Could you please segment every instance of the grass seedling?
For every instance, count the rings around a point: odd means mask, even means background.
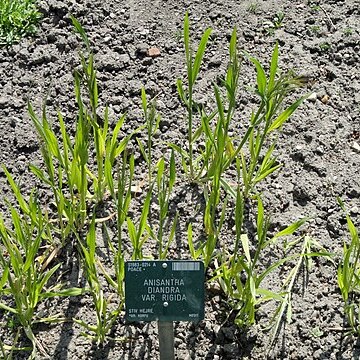
[[[192,162],[192,180],[204,183],[205,184],[213,179],[215,172],[218,179],[222,177],[218,175],[223,173],[229,165],[229,159],[233,160],[233,145],[228,135],[231,120],[234,114],[236,103],[236,97],[237,93],[240,68],[240,63],[236,48],[237,44],[237,40],[236,29],[234,29],[230,42],[230,59],[226,77],[223,84],[226,89],[226,94],[227,102],[224,101],[219,87],[214,84],[214,96],[216,100],[217,108],[208,115],[203,107],[198,108],[201,120],[201,124],[191,136],[192,142],[199,141],[200,138],[204,139],[204,143],[203,150],[199,148],[199,154],[195,157],[192,151]],[[189,158],[188,154],[172,145],[172,147],[182,154],[183,161]],[[187,168],[185,163],[184,169],[188,169]]]
[[[96,251],[96,243],[95,218],[93,217],[86,239],[86,244],[82,243],[80,238],[78,242],[83,262],[86,278],[89,286],[89,290],[92,297],[96,315],[96,325],[87,324],[84,320],[74,319],[74,321],[86,329],[90,333],[83,333],[83,335],[93,340],[98,344],[102,343],[106,340],[106,336],[112,328],[119,314],[121,308],[121,304],[113,310],[109,311],[109,304],[111,300],[111,296],[106,298],[100,281],[100,280],[97,268]]]
[[[309,27],[309,30],[314,34],[317,36],[320,34],[321,28],[319,25],[313,25]]]
[[[278,334],[281,325],[285,318],[286,322],[290,324],[292,317],[292,301],[291,303],[293,289],[301,270],[304,266],[306,272],[310,271],[312,267],[312,257],[325,257],[333,262],[332,258],[333,254],[326,252],[320,244],[309,236],[305,235],[300,237],[294,241],[286,244],[284,249],[286,253],[302,241],[303,243],[296,263],[283,283],[282,287],[285,292],[284,299],[276,310],[273,318],[275,322],[272,331],[272,335],[268,345],[270,349]]]
[[[143,259],[143,245],[148,239],[151,232],[147,223],[151,200],[153,185],[151,185],[147,193],[143,206],[139,222],[137,227],[133,221],[130,217],[126,217],[128,234],[131,242],[133,251],[131,259],[136,260]]]
[[[215,278],[218,280],[225,293],[229,298],[229,303],[237,312],[235,323],[241,327],[248,327],[256,322],[256,312],[259,305],[264,302],[273,300],[281,303],[285,301],[284,292],[277,293],[261,287],[264,279],[269,276],[279,267],[294,256],[289,256],[281,259],[270,264],[267,268],[263,269],[260,264],[263,252],[270,244],[275,244],[280,237],[292,235],[307,219],[303,219],[289,226],[269,239],[267,235],[270,224],[270,220],[264,216],[264,212],[263,203],[258,195],[257,236],[257,241],[254,249],[252,249],[248,234],[243,233],[243,213],[240,212],[244,210],[243,197],[238,189],[237,195],[235,222],[236,220],[236,237],[235,248],[239,250],[231,255],[226,251],[222,254],[222,263],[218,265]]]
[[[221,89],[214,84],[214,91],[217,108],[211,115],[207,116],[202,108],[201,113],[202,127],[195,132],[194,139],[198,138],[199,134],[203,134],[205,141],[205,147],[201,154],[201,159],[198,163],[202,164],[198,173],[199,179],[205,183],[205,195],[206,205],[204,217],[205,231],[208,237],[206,244],[202,244],[196,252],[189,236],[188,242],[194,256],[201,247],[206,266],[210,263],[222,225],[222,214],[218,223],[216,220],[221,191],[222,187],[235,198],[239,197],[225,178],[225,173],[235,162],[241,176],[242,196],[245,202],[254,191],[255,185],[277,170],[280,166],[272,155],[276,146],[276,139],[268,144],[273,132],[279,130],[306,97],[300,98],[284,110],[282,105],[287,95],[295,88],[301,85],[301,79],[294,77],[291,73],[284,75],[278,75],[278,45],[276,44],[272,56],[269,77],[265,72],[263,67],[258,60],[250,56],[245,55],[255,66],[257,73],[257,93],[260,98],[260,104],[257,110],[253,111],[249,125],[245,133],[235,139],[231,139],[228,134],[231,121],[235,112],[240,69],[240,62],[237,52],[237,42],[236,29],[234,29],[230,42],[230,59],[226,77],[223,82],[226,92],[226,97],[222,96]],[[221,214],[225,211],[226,199],[220,212]],[[210,123],[216,119],[213,129]],[[244,151],[244,146],[248,146],[248,152]]]
[[[109,125],[108,108],[105,109],[104,119],[102,125],[98,117],[98,88],[93,54],[90,47],[90,42],[84,30],[79,22],[73,17],[71,17],[75,30],[80,36],[86,47],[87,55],[80,53],[80,57],[82,66],[82,73],[76,75],[85,82],[86,91],[89,101],[89,110],[85,110],[85,120],[90,127],[93,134],[93,139],[95,147],[97,172],[96,175],[92,174],[87,167],[86,169],[92,180],[96,202],[101,202],[103,198],[108,185],[107,182],[110,176],[115,160],[124,150],[128,142],[132,135],[124,137],[120,143],[117,139],[125,118],[124,114],[117,123],[111,135]],[[76,92],[77,102],[80,110],[84,109],[84,103],[80,93],[80,82],[76,88]],[[140,130],[136,129],[134,133]]]
[[[343,30],[343,34],[347,37],[351,36],[354,32],[352,28],[348,27]]]
[[[273,22],[272,20],[275,29],[278,29],[282,27],[283,25],[283,21],[285,17],[285,15],[282,11],[278,11],[273,18]]]
[[[96,73],[94,66],[93,55],[90,50],[89,41],[83,29],[76,19],[72,18],[74,26],[85,42],[89,55],[88,61],[81,54],[82,74],[75,72],[75,95],[78,108],[74,140],[72,142],[69,131],[60,112],[58,112],[58,120],[60,125],[61,135],[60,141],[48,120],[44,106],[41,120],[37,117],[31,105],[28,106],[29,113],[37,131],[40,141],[42,154],[45,165],[45,170],[30,164],[30,169],[37,177],[51,188],[57,210],[60,231],[63,241],[67,238],[71,231],[81,229],[85,223],[90,202],[95,200],[96,205],[102,201],[107,189],[113,192],[112,173],[115,161],[125,149],[130,138],[139,128],[119,141],[118,136],[125,119],[125,115],[120,118],[111,132],[109,124],[108,109],[106,108],[102,125],[99,124],[97,116],[98,96]],[[91,153],[93,142],[95,147],[97,173],[93,174],[90,170],[89,154]],[[90,111],[86,106],[82,96],[82,79],[86,85],[85,89],[90,103]],[[93,193],[91,193],[89,184],[92,184]]]
[[[247,197],[253,190],[255,185],[280,167],[276,162],[272,155],[276,145],[276,139],[272,140],[271,144],[265,148],[268,139],[274,131],[281,129],[283,125],[308,96],[308,94],[298,99],[283,111],[282,106],[287,95],[296,88],[302,85],[302,77],[296,77],[291,73],[281,75],[277,77],[278,69],[278,57],[279,53],[278,44],[276,44],[272,55],[270,67],[270,75],[267,77],[263,67],[257,59],[249,57],[250,61],[254,64],[257,72],[257,93],[260,98],[260,104],[257,110],[252,113],[249,127],[233,154],[233,156],[240,155],[242,164],[242,176],[244,187],[244,196]],[[242,148],[247,140],[250,157],[247,162]]]
[[[170,245],[174,239],[178,214],[176,214],[175,218],[170,228],[170,232],[167,243],[164,240],[164,233],[166,229],[166,224],[169,219],[169,213],[168,215],[170,198],[175,182],[176,178],[175,160],[174,153],[172,150],[170,158],[170,162],[168,171],[166,171],[164,158],[160,159],[157,165],[157,173],[156,182],[157,198],[159,207],[159,211],[158,220],[159,218],[158,229],[155,235],[152,231],[152,237],[156,239],[158,246],[158,259],[166,259],[167,253]]]
[[[180,99],[185,106],[187,111],[188,129],[188,152],[182,151],[180,153],[183,158],[183,162],[186,172],[189,176],[190,180],[194,179],[194,167],[193,160],[194,162],[193,145],[195,136],[194,135],[194,109],[196,105],[193,99],[194,88],[207,43],[212,30],[208,28],[203,35],[200,42],[195,55],[193,59],[193,51],[190,44],[189,25],[189,20],[188,13],[186,13],[184,21],[184,40],[187,75],[187,88],[185,91],[183,81],[179,79],[177,81],[177,87]],[[179,150],[175,147],[176,150]]]
[[[153,173],[152,164],[152,147],[153,145],[152,138],[158,129],[160,120],[160,116],[156,114],[155,105],[153,101],[149,106],[147,101],[145,89],[143,87],[141,91],[142,105],[144,115],[147,132],[147,137],[146,152],[144,146],[141,141],[137,137],[137,140],[141,153],[147,164],[148,168],[148,181],[150,185],[152,182],[152,171]]]
[[[214,83],[214,92],[217,108],[208,118],[202,110],[202,129],[205,139],[205,151],[202,155],[203,168],[199,174],[203,176],[203,180],[207,181],[212,179],[219,183],[223,174],[233,159],[234,151],[233,143],[228,135],[231,121],[235,111],[236,105],[236,100],[240,71],[240,62],[237,51],[237,33],[235,28],[231,37],[229,49],[230,59],[226,76],[223,82],[226,92],[226,96],[227,102],[224,100],[219,87]],[[216,125],[212,130],[210,124],[214,118]],[[204,168],[206,172],[204,175]]]
[[[115,282],[100,263],[102,271],[109,284],[116,290],[121,299],[124,297],[124,291],[123,287],[125,263],[124,259],[123,242],[123,227],[128,215],[131,199],[131,190],[134,173],[134,157],[132,154],[129,159],[127,159],[127,151],[124,150],[122,164],[118,166],[117,177],[117,188],[115,192],[114,187],[110,187],[111,194],[117,210],[117,239],[118,237],[117,248],[113,245],[104,223],[104,230],[106,234],[107,241],[114,257],[113,263],[115,271],[116,280]],[[112,179],[108,184],[113,184],[114,180]]]
[[[224,175],[227,169],[234,164],[235,160],[240,157],[242,164],[243,183],[245,190],[244,194],[246,199],[253,190],[255,185],[280,167],[272,155],[276,146],[276,141],[272,136],[276,130],[280,129],[307,96],[303,96],[283,110],[283,105],[286,98],[292,91],[303,84],[301,77],[296,77],[293,73],[279,74],[278,64],[279,50],[278,43],[274,49],[271,60],[269,76],[266,75],[264,68],[258,60],[245,53],[245,57],[254,64],[257,74],[257,88],[256,92],[260,98],[260,103],[257,109],[253,111],[247,130],[239,136],[233,139],[228,136],[230,125],[236,109],[236,101],[240,72],[240,59],[237,52],[237,43],[236,28],[232,34],[229,48],[230,58],[227,72],[222,84],[225,89],[226,96],[222,95],[221,88],[214,84],[214,96],[216,100],[216,109],[208,115],[204,107],[197,107],[201,120],[201,125],[194,132],[193,125],[194,112],[193,89],[210,31],[206,31],[203,36],[193,63],[189,43],[189,22],[187,14],[184,23],[184,39],[188,78],[188,88],[185,92],[182,81],[178,80],[177,85],[180,98],[185,105],[188,113],[188,153],[172,144],[170,145],[182,156],[183,164],[186,173],[191,175],[192,181],[211,182],[215,172],[221,173],[220,180],[222,185],[235,197],[235,192],[226,181]],[[199,155],[195,156],[193,149],[193,143],[201,138],[204,142],[204,150],[198,149]],[[244,147],[248,146],[249,159],[245,156]],[[272,142],[268,143],[272,137]]]
[[[282,11],[278,11],[273,17],[271,21],[267,21],[264,23],[265,29],[268,35],[274,35],[275,31],[275,30],[280,29],[283,25],[283,21],[285,17],[285,15]]]
[[[0,264],[2,271],[0,282],[0,294],[10,296],[13,302],[9,306],[8,303],[0,302],[0,308],[12,314],[20,325],[31,342],[33,347],[31,358],[35,358],[36,353],[38,348],[42,353],[46,353],[40,342],[36,338],[32,330],[34,323],[44,321],[50,322],[54,321],[58,321],[58,317],[55,315],[43,320],[36,313],[36,308],[41,301],[47,298],[58,296],[74,296],[83,293],[82,289],[77,288],[65,289],[61,289],[61,285],[56,284],[49,287],[49,282],[55,273],[59,269],[60,263],[47,270],[49,263],[45,260],[49,254],[43,252],[42,247],[48,248],[43,243],[44,238],[48,233],[49,220],[42,214],[38,203],[32,195],[29,204],[29,215],[21,216],[14,207],[9,205],[13,229],[7,228],[2,218],[0,218]]]
[[[331,44],[327,42],[323,42],[319,44],[320,51],[323,52],[328,52],[331,48]]]
[[[42,15],[38,10],[36,4],[36,0],[1,0],[0,5],[0,45],[10,45],[18,41],[23,37],[30,34],[34,34],[36,31],[36,26]]]
[[[220,217],[219,222],[216,221],[217,217],[217,208],[220,202],[221,186],[221,177],[223,173],[224,158],[228,139],[227,132],[231,114],[226,118],[219,90],[216,85],[214,88],[218,111],[218,121],[213,135],[209,133],[212,139],[214,146],[214,158],[211,166],[208,172],[208,175],[211,180],[211,186],[209,195],[205,186],[205,198],[206,204],[204,216],[204,227],[208,238],[204,247],[204,257],[205,267],[207,267],[211,261],[224,220],[227,203],[227,199],[224,200]]]
[[[80,84],[78,76],[75,76],[75,85],[79,106],[78,121],[76,125],[75,143],[71,145],[70,136],[65,127],[64,121],[60,112],[58,114],[62,138],[60,143],[47,118],[45,108],[43,110],[42,120],[38,119],[32,108],[30,103],[28,107],[29,113],[37,131],[40,140],[42,156],[44,161],[45,170],[30,164],[31,171],[45,184],[49,185],[52,191],[57,210],[60,229],[63,239],[66,238],[73,228],[79,229],[84,225],[87,211],[88,180],[87,173],[87,163],[89,155],[89,137],[90,127],[86,119],[85,111],[80,98]]]
[[[350,244],[344,243],[342,261],[338,268],[337,277],[338,283],[344,303],[344,311],[349,327],[349,332],[359,335],[360,333],[360,309],[359,302],[360,282],[360,270],[359,266],[360,254],[360,243],[359,232],[349,215],[347,213],[346,216],[347,224],[350,236]],[[345,207],[341,199],[337,198],[341,208],[345,213]]]
[[[320,4],[320,0],[308,0],[307,3],[307,4],[313,12],[314,11],[320,11],[321,9]]]
[[[248,5],[247,10],[249,13],[256,14],[260,6],[258,2],[253,2]]]

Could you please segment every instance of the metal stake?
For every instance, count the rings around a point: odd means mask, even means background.
[[[175,360],[174,349],[174,333],[173,322],[164,322],[158,321],[159,346],[160,354],[160,360]]]

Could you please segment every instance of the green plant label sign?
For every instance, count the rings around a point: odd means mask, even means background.
[[[125,296],[126,320],[131,321],[190,321],[197,322],[204,318],[204,266],[202,262],[198,261],[128,261],[125,265]]]

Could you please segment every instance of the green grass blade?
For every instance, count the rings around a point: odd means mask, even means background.
[[[259,61],[255,58],[251,57],[250,60],[252,61],[256,68],[257,74],[257,80],[258,92],[262,98],[265,94],[266,86],[267,84],[266,75],[264,70],[262,66]]]
[[[40,180],[46,184],[50,186],[53,185],[51,181],[49,179],[45,174],[45,172],[36,166],[31,164],[29,166],[29,170]]]
[[[176,82],[178,94],[180,98],[180,100],[184,103],[187,108],[188,106],[188,102],[186,98],[183,86],[183,83],[181,79],[177,79],[177,82]]]
[[[285,301],[284,300],[283,296],[282,296],[279,294],[269,290],[262,288],[258,288],[257,291],[257,295],[263,296],[256,302],[258,303],[267,301],[271,300],[275,300],[281,302]]]
[[[128,233],[133,246],[134,248],[136,244],[136,241],[137,235],[135,226],[132,220],[128,217],[127,218],[127,223]]]
[[[199,46],[195,56],[192,73],[192,83],[195,83],[197,77],[200,69],[200,67],[208,40],[210,35],[212,31],[212,29],[208,28],[203,35],[199,44]]]
[[[189,84],[193,85],[192,66],[192,56],[190,46],[189,25],[189,19],[188,12],[186,12],[184,20],[184,42],[186,61],[188,80]]]
[[[7,264],[4,269],[3,267],[2,269],[2,273],[0,281],[0,295],[4,287],[8,280],[9,272],[9,267]],[[0,257],[2,256],[0,253]]]
[[[13,178],[10,173],[5,166],[4,164],[2,167],[4,172],[5,172],[7,179],[8,182],[10,186],[21,209],[25,214],[29,214],[29,208],[27,203],[22,195],[19,187],[15,182]]]
[[[310,219],[307,218],[303,218],[299,220],[290,225],[283,230],[277,233],[273,238],[274,239],[284,236],[286,236],[291,235]]]
[[[148,192],[144,203],[143,208],[140,219],[138,235],[140,239],[140,237],[143,233],[145,229],[148,217],[148,215],[150,207],[152,192],[152,188],[151,186]]]
[[[257,220],[257,224],[258,240],[261,241],[262,239],[264,227],[264,210],[263,203],[260,196],[257,197],[258,201],[258,209]]]
[[[270,70],[270,74],[268,86],[268,92],[271,93],[274,87],[276,74],[277,73],[278,63],[278,59],[279,49],[278,42],[276,42],[275,48],[274,48],[271,61]]]
[[[139,138],[136,138],[136,140],[138,144],[140,152],[144,159],[147,164],[149,164],[149,160],[147,155],[147,151],[146,153],[144,146]]]
[[[70,288],[64,289],[54,292],[50,291],[46,292],[41,296],[44,298],[54,297],[61,296],[70,297],[75,296],[79,296],[84,294],[88,292],[89,291],[84,288],[81,288],[74,287]]]
[[[171,192],[175,183],[176,179],[176,168],[174,151],[172,149],[170,159],[170,167],[169,184],[169,191]]]
[[[250,267],[252,260],[250,255],[249,240],[247,234],[241,234],[240,238],[243,250],[246,258],[249,265]]]
[[[147,107],[148,109],[146,94],[145,89],[146,88],[142,87],[141,92],[142,106],[145,117],[146,119],[147,115]]]
[[[53,267],[48,271],[46,273],[43,277],[41,281],[37,284],[37,290],[39,294],[40,294],[42,290],[49,280],[58,269],[61,265],[60,263]]]
[[[306,96],[301,97],[280,114],[272,123],[270,127],[268,128],[267,133],[267,134],[274,130],[275,130],[281,127],[289,118],[294,112],[303,102],[309,95],[304,95]]]
[[[219,89],[217,85],[214,85],[214,90],[217,106],[217,108],[219,116],[219,120],[221,124],[223,124],[225,123],[225,118],[223,101],[222,101]],[[221,125],[218,127],[220,128]]]
[[[157,187],[159,192],[161,188],[161,183],[162,181],[165,168],[165,162],[163,156],[159,161],[157,165]]]
[[[90,43],[85,31],[78,20],[74,17],[75,16],[70,15],[70,18],[72,22],[76,32],[79,34],[87,48],[87,50],[90,50]]]

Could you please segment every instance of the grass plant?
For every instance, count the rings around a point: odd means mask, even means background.
[[[252,2],[248,5],[247,10],[248,12],[254,14],[256,14],[258,11],[260,7],[260,4],[257,2]]]
[[[211,29],[206,30],[199,45],[193,63],[190,45],[188,14],[186,14],[184,22],[184,37],[188,87],[185,92],[182,79],[177,81],[178,92],[181,100],[187,109],[188,127],[188,151],[180,149],[173,144],[171,146],[181,154],[185,171],[190,177],[192,181],[201,181],[205,183],[213,178],[216,169],[221,174],[220,179],[222,186],[229,190],[228,184],[224,183],[225,173],[235,162],[239,156],[242,161],[242,172],[246,198],[250,194],[256,184],[280,167],[273,155],[276,144],[273,134],[283,126],[293,113],[303,102],[307,95],[300,97],[283,110],[284,103],[289,94],[304,83],[302,78],[296,76],[291,72],[280,75],[278,65],[279,49],[278,44],[275,45],[271,60],[269,76],[267,76],[263,66],[257,59],[245,53],[243,57],[249,60],[254,64],[257,74],[257,88],[256,92],[260,99],[259,107],[252,112],[251,118],[245,132],[231,140],[228,134],[236,109],[236,99],[238,94],[241,58],[238,54],[236,29],[233,30],[229,47],[229,63],[227,72],[222,84],[225,89],[225,97],[220,88],[214,83],[214,97],[216,101],[216,109],[207,113],[203,107],[197,107],[193,99],[193,91]],[[204,150],[198,154],[194,154],[193,147],[194,143],[201,140],[205,143]],[[200,116],[201,126],[194,129],[194,108]],[[251,158],[246,158],[245,151],[246,145]],[[236,192],[230,191],[235,196]]]
[[[337,279],[339,287],[344,303],[344,311],[349,327],[347,332],[359,335],[360,333],[360,301],[359,297],[360,289],[360,270],[359,266],[360,254],[360,241],[359,232],[349,215],[346,212],[346,217],[347,225],[350,237],[350,243],[348,244],[344,241],[342,259],[337,272]],[[337,198],[341,208],[345,212],[345,206],[341,199]]]
[[[353,35],[354,31],[351,27],[346,27],[348,28],[343,29],[343,34],[347,37],[351,37],[349,36]]]
[[[303,267],[306,272],[310,272],[313,264],[312,259],[314,257],[321,257],[326,258],[333,263],[332,259],[333,255],[325,250],[317,241],[308,235],[304,235],[299,237],[293,241],[289,242],[285,242],[284,251],[286,253],[295,248],[298,244],[302,244],[300,252],[296,254],[297,260],[295,265],[291,270],[285,280],[283,281],[282,288],[285,292],[284,299],[280,304],[276,310],[273,317],[274,321],[271,338],[269,342],[269,349],[275,341],[281,326],[284,320],[288,323],[290,323],[292,319],[292,297],[293,289],[296,283],[296,281]]]
[[[274,150],[277,144],[277,138],[272,137],[275,132],[282,128],[286,122],[307,97],[308,95],[300,97],[283,110],[283,105],[286,98],[289,94],[297,88],[303,85],[303,81],[301,77],[297,77],[291,72],[277,76],[279,71],[278,66],[278,59],[279,53],[278,44],[276,44],[271,59],[269,76],[266,76],[264,68],[258,60],[248,55],[248,57],[255,67],[257,72],[257,93],[260,98],[260,103],[258,109],[252,112],[249,128],[233,155],[233,157],[239,154],[241,158],[242,167],[241,168],[244,187],[244,194],[247,198],[254,189],[255,185],[264,179],[280,167],[273,155]],[[247,141],[250,158],[247,160],[242,149],[245,140]]]
[[[166,259],[169,247],[175,236],[176,227],[177,225],[178,213],[176,214],[172,224],[170,223],[169,208],[170,199],[176,179],[176,172],[174,151],[172,151],[170,158],[169,169],[166,169],[164,157],[160,159],[157,165],[156,190],[159,209],[158,214],[158,225],[156,233],[152,232],[152,237],[155,238],[158,246],[158,259]],[[169,233],[168,240],[165,242],[165,234],[167,222],[169,227]]]
[[[133,133],[124,137],[120,142],[118,139],[120,131],[125,119],[125,115],[121,116],[112,131],[109,125],[108,109],[105,110],[104,120],[101,125],[97,115],[98,101],[98,92],[93,55],[90,50],[89,41],[83,29],[76,19],[72,18],[75,29],[80,35],[85,43],[89,54],[87,59],[81,53],[82,74],[75,71],[75,95],[78,108],[74,139],[72,142],[70,132],[66,127],[61,112],[57,112],[61,133],[60,141],[47,118],[45,106],[42,115],[42,119],[38,118],[30,103],[28,108],[40,140],[45,170],[30,164],[31,171],[45,184],[49,185],[54,196],[54,201],[57,209],[59,226],[63,239],[67,238],[72,231],[81,229],[85,223],[89,207],[92,202],[96,205],[103,201],[105,193],[109,189],[113,193],[112,173],[115,161],[125,149],[127,144]],[[94,174],[90,169],[90,154],[92,150],[92,145],[94,145],[96,156],[96,166],[97,170]],[[82,94],[82,83],[85,83],[85,91],[90,104],[88,109]]]
[[[37,0],[1,0],[0,5],[0,45],[10,45],[19,41],[23,37],[30,34],[34,34],[36,31],[36,26],[42,16],[37,7]]]
[[[142,88],[141,93],[142,105],[144,116],[147,132],[147,136],[146,151],[144,146],[141,141],[137,138],[138,145],[141,153],[147,164],[148,168],[148,180],[149,184],[152,183],[152,174],[153,170],[152,165],[153,161],[152,156],[152,149],[153,145],[152,138],[158,129],[160,120],[160,116],[156,112],[154,101],[149,104],[148,103],[145,90],[146,89]]]
[[[14,206],[9,205],[11,216],[12,229],[6,226],[4,220],[0,217],[0,243],[3,251],[0,251],[0,265],[2,271],[0,281],[0,293],[2,297],[7,296],[13,300],[11,305],[0,300],[0,309],[12,314],[31,342],[33,347],[31,358],[35,358],[38,348],[42,353],[46,353],[40,342],[36,338],[32,329],[36,322],[48,322],[59,321],[56,314],[43,319],[36,313],[37,307],[40,302],[47,298],[62,296],[75,296],[83,293],[83,289],[79,288],[62,289],[61,284],[50,285],[52,278],[62,264],[56,264],[48,269],[51,261],[50,242],[45,241],[51,237],[51,228],[47,215],[43,214],[35,195],[32,194],[27,205],[28,213],[19,213]]]
[[[281,28],[282,26],[283,28],[283,23],[285,16],[285,15],[282,11],[278,11],[272,18],[271,21],[265,21],[264,23],[264,27],[267,34],[268,35],[274,35],[275,31],[276,30]]]
[[[148,216],[152,197],[153,185],[151,185],[147,192],[143,205],[141,213],[140,218],[137,224],[129,216],[126,218],[128,234],[130,240],[132,245],[132,253],[131,260],[140,260],[144,258],[143,252],[143,248],[145,243],[149,238],[151,234],[151,230],[148,224]]]
[[[279,74],[278,64],[279,50],[277,43],[274,48],[271,59],[269,75],[267,76],[263,66],[257,59],[247,54],[243,55],[255,66],[257,74],[257,87],[256,92],[260,99],[260,103],[257,109],[252,112],[249,124],[245,132],[236,138],[230,138],[229,131],[236,109],[236,100],[239,86],[240,68],[240,58],[237,51],[237,38],[236,29],[234,29],[230,40],[229,51],[230,58],[226,76],[222,83],[225,90],[224,96],[220,87],[214,84],[214,96],[217,108],[208,115],[201,109],[201,125],[191,139],[198,140],[202,135],[205,140],[204,149],[194,163],[192,169],[196,169],[194,164],[199,165],[197,173],[193,172],[193,179],[204,184],[204,193],[206,205],[204,215],[204,225],[207,241],[200,246],[206,267],[210,264],[216,247],[224,219],[224,214],[226,209],[227,195],[219,210],[221,194],[223,189],[234,198],[238,198],[237,192],[226,178],[226,172],[236,164],[239,175],[240,190],[242,199],[246,201],[254,194],[256,185],[275,171],[281,166],[273,155],[278,141],[274,135],[285,123],[307,96],[300,97],[284,109],[283,105],[286,98],[293,90],[302,85],[302,78],[296,77],[293,73]],[[194,255],[196,252],[190,235],[188,241]],[[184,27],[188,26],[186,17]]]
[[[244,216],[242,212],[244,210],[243,199],[239,190],[238,192],[235,217],[236,230],[235,251],[231,252],[224,250],[221,258],[221,262],[217,266],[215,279],[217,279],[226,295],[228,296],[230,304],[236,312],[235,323],[241,327],[248,327],[255,323],[256,319],[256,314],[259,304],[272,300],[282,303],[285,301],[285,293],[281,291],[278,293],[262,287],[262,283],[268,276],[272,276],[273,272],[294,256],[287,256],[269,264],[270,265],[262,269],[261,262],[264,252],[270,245],[274,245],[280,237],[292,235],[299,227],[305,223],[306,219],[302,219],[290,225],[270,238],[268,236],[270,221],[269,217],[265,217],[263,204],[259,195],[257,198],[257,205],[258,211],[256,225],[256,243],[253,250],[249,235],[244,232],[243,225]]]
[[[187,88],[185,88],[183,81],[180,79],[177,80],[177,87],[180,98],[185,107],[187,112],[188,130],[188,147],[187,151],[180,151],[183,161],[184,170],[192,181],[195,177],[193,144],[197,137],[194,133],[194,109],[196,109],[196,104],[193,97],[195,83],[199,73],[206,46],[212,30],[210,28],[206,30],[201,39],[198,47],[195,53],[195,58],[193,55],[194,52],[191,45],[190,40],[189,20],[188,13],[186,13],[184,21],[184,40],[187,75]],[[174,147],[177,151],[178,148]]]
[[[108,334],[116,321],[122,307],[121,303],[114,309],[110,311],[109,307],[112,297],[105,296],[103,286],[99,275],[96,256],[96,234],[95,217],[93,217],[86,239],[86,243],[83,243],[80,238],[78,242],[83,263],[83,267],[95,309],[96,317],[96,325],[89,324],[82,320],[78,319],[74,319],[74,321],[83,327],[88,332],[83,332],[83,335],[90,338],[98,344],[104,343]]]
[[[123,231],[124,225],[128,216],[130,204],[132,198],[131,191],[135,165],[134,164],[134,156],[132,155],[128,158],[126,149],[123,154],[122,164],[118,164],[117,179],[117,185],[116,190],[114,187],[110,187],[111,194],[117,210],[117,246],[114,246],[109,235],[108,229],[105,223],[103,224],[105,236],[113,257],[112,262],[114,267],[115,277],[115,281],[107,272],[100,262],[99,263],[101,270],[110,286],[115,289],[120,299],[124,299],[124,284],[125,260]],[[114,180],[112,179],[108,184],[113,184]]]

